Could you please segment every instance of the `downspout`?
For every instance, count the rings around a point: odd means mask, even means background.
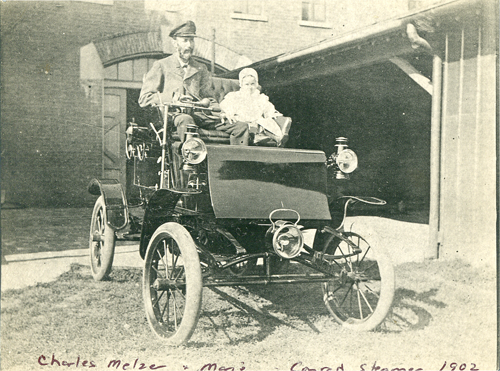
[[[430,155],[430,194],[429,217],[429,239],[428,244],[424,250],[424,259],[433,259],[438,258],[440,239],[440,212],[439,208],[440,202],[440,186],[441,170],[440,166],[441,160],[441,116],[442,94],[442,59],[432,48],[428,42],[419,35],[414,24],[409,23],[407,26],[407,35],[414,49],[421,48],[433,54],[432,91]]]
[[[439,257],[440,231],[440,212],[439,208],[440,202],[440,186],[441,170],[440,166],[441,154],[441,117],[442,83],[442,58],[434,53],[433,60],[433,67],[432,78],[433,88],[431,118],[431,132],[430,155],[430,198],[429,221],[429,242],[424,254],[424,258],[429,259],[434,259]]]

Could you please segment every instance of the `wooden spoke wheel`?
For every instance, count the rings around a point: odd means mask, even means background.
[[[334,257],[333,264],[337,277],[328,282],[322,284],[324,301],[329,311],[336,321],[345,327],[355,330],[368,331],[378,326],[386,317],[391,307],[394,295],[394,272],[392,264],[388,258],[382,251],[374,249],[365,239],[355,232],[343,232],[342,238],[331,235],[325,241],[323,252]]]
[[[114,254],[115,244],[115,232],[107,223],[106,207],[103,196],[100,196],[97,200],[94,206],[91,222],[89,243],[91,264],[90,264],[93,277],[95,280],[100,281],[106,278],[109,274],[111,272]]]
[[[188,341],[196,327],[201,307],[202,295],[202,280],[201,269],[197,250],[194,242],[188,231],[178,223],[165,223],[156,230],[151,239],[146,253],[142,287],[147,319],[153,331],[160,337],[164,339],[171,345],[179,345]]]

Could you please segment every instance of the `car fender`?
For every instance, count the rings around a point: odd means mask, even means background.
[[[107,222],[110,227],[115,230],[121,230],[127,226],[129,219],[128,207],[124,191],[122,185],[115,179],[92,179],[88,186],[89,193],[97,196],[102,195],[104,199],[106,210]]]

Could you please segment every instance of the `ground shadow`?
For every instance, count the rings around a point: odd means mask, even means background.
[[[424,292],[418,292],[403,288],[396,289],[392,308],[383,324],[380,326],[380,330],[386,332],[402,332],[418,330],[422,329],[428,326],[433,317],[430,311],[425,308],[446,308],[446,304],[433,298],[437,294],[438,290],[434,288]]]
[[[222,331],[229,343],[235,345],[248,342],[262,341],[280,327],[284,326],[300,331],[321,333],[314,322],[322,316],[333,321],[323,302],[321,287],[319,283],[306,284],[238,287],[236,293],[229,294],[218,288],[209,289],[232,306],[238,310],[230,314],[216,310],[212,311],[202,311],[201,316],[209,319],[214,331]],[[433,317],[432,312],[433,308],[439,309],[447,306],[444,302],[434,299],[439,289],[432,289],[422,292],[402,288],[395,290],[393,305],[386,319],[375,331],[379,332],[394,333],[421,330],[429,325]],[[234,331],[228,327],[245,327],[240,323],[246,321],[253,321],[254,332],[248,335],[234,336]],[[245,303],[245,298],[255,298],[270,304],[256,305]],[[230,323],[219,324],[221,316],[236,317],[239,319]],[[210,346],[210,343],[196,342],[192,346]]]
[[[235,287],[231,294],[221,288],[213,287],[209,289],[236,310],[204,309],[201,313],[201,319],[208,319],[214,331],[222,333],[224,338],[232,345],[263,340],[274,332],[280,327],[286,327],[301,331],[320,333],[321,331],[315,326],[315,320],[322,316],[328,317],[328,312],[322,300],[322,292],[320,283],[313,283],[309,284],[269,285],[247,286]],[[211,346],[211,342],[201,342],[195,341],[190,346]],[[243,326],[249,325],[253,330],[247,334]],[[237,336],[234,335],[236,327],[243,327]]]
[[[200,318],[208,319],[211,324],[211,330],[223,333],[223,337],[232,345],[237,345],[242,343],[257,342],[263,341],[280,327],[286,327],[291,328],[297,331],[311,331],[306,329],[308,327],[317,333],[321,332],[314,325],[312,319],[315,313],[326,314],[326,309],[318,311],[316,306],[313,304],[305,308],[304,304],[287,311],[287,307],[293,307],[293,302],[299,303],[292,298],[296,296],[295,292],[292,296],[290,304],[285,304],[284,299],[277,299],[284,289],[274,285],[272,288],[267,287],[269,296],[272,297],[272,304],[261,306],[257,306],[246,303],[238,297],[240,295],[230,295],[218,288],[209,288],[238,311],[210,310],[202,310]],[[212,346],[213,342],[195,341],[189,345],[196,347],[201,347]],[[228,325],[226,321],[230,319],[231,323]],[[254,329],[247,333],[249,328]],[[308,298],[301,297],[308,301]]]

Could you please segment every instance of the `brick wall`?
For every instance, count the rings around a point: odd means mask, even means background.
[[[197,25],[197,34],[206,38],[211,38],[213,28],[216,28],[216,41],[239,53],[247,56],[254,61],[257,61],[307,46],[331,36],[346,32],[402,14],[408,10],[407,2],[399,0],[377,0],[369,1],[353,0],[326,1],[326,23],[331,28],[309,27],[299,25],[301,18],[302,0],[274,1],[262,1],[261,15],[268,21],[260,21],[237,19],[231,18],[234,8],[234,2],[225,0],[212,0],[208,2],[193,0],[184,0],[185,4],[191,3],[175,13],[169,12],[165,13],[170,25],[174,25],[182,19],[192,19]],[[164,5],[159,11],[169,10],[168,5]]]
[[[149,24],[141,2],[115,2],[113,6],[76,2],[39,2],[2,2],[1,11],[2,68],[1,123],[2,147],[1,186],[5,193],[5,202],[29,206],[75,206],[92,204],[94,197],[87,194],[86,187],[90,179],[102,173],[102,134],[101,112],[102,86],[94,84],[90,90],[80,84],[80,47],[100,38],[120,33],[148,30]]]
[[[281,1],[262,1],[262,15],[267,18],[267,22],[233,19],[233,2],[224,0],[185,0],[182,7],[175,12],[145,10],[143,1],[115,1],[110,5],[79,1],[68,2],[22,1],[1,2],[1,81],[2,85],[1,104],[1,133],[2,141],[1,186],[6,202],[30,206],[70,206],[91,205],[95,199],[85,191],[90,178],[102,176],[102,83],[97,81],[84,87],[80,79],[80,47],[116,35],[159,30],[161,24],[171,27],[183,20],[191,19],[196,22],[199,36],[210,38],[215,26],[217,42],[256,61],[312,44],[323,39],[391,16],[390,9],[395,14],[403,10],[404,0],[385,0],[382,8],[365,1],[327,1],[326,18],[333,28],[304,27],[299,25],[301,14],[301,0]],[[178,3],[160,2],[167,5]]]

